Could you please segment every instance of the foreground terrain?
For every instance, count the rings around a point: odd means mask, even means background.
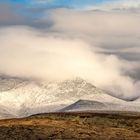
[[[57,139],[84,139],[105,140],[140,140],[140,114],[138,113],[124,112],[108,112],[84,113],[80,112],[82,113],[55,113],[41,114],[35,115],[25,118],[16,119],[0,120],[0,140],[36,140]]]

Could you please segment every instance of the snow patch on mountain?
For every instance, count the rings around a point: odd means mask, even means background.
[[[103,91],[97,88],[88,82],[79,78],[76,78],[72,80],[68,80],[61,82],[39,82],[37,81],[14,78],[9,78],[5,77],[7,78],[0,78],[0,116],[1,118],[12,117],[20,117],[27,116],[32,114],[48,112],[62,111],[63,108],[66,112],[68,108],[72,106],[71,110],[76,111],[81,110],[79,111],[85,110],[83,111],[92,110],[125,110],[140,111],[140,108],[138,104],[128,102],[109,95]]]

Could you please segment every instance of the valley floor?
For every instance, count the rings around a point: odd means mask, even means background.
[[[0,140],[46,140],[50,139],[55,140],[61,140],[71,139],[69,140],[80,139],[84,139],[89,140],[87,139],[96,140],[140,140],[140,114],[138,113],[122,112],[114,112],[110,113],[110,112],[82,113],[83,112],[79,113],[61,113],[41,114],[35,115],[25,118],[16,119],[0,120]]]

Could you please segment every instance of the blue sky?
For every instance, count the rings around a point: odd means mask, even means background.
[[[46,9],[59,7],[63,7],[78,8],[82,8],[88,6],[96,5],[97,4],[104,3],[109,1],[113,1],[111,0],[0,0],[0,4],[5,4],[5,3],[9,5],[14,6],[14,8],[12,9],[14,9],[16,13],[21,14],[23,14],[20,16],[25,16],[30,18],[34,18],[40,16],[41,12],[42,12],[41,9],[43,10]],[[28,9],[40,9],[36,12],[32,12]],[[15,7],[15,5],[20,5],[20,8]],[[115,1],[117,0],[113,0]]]
[[[98,4],[104,2],[109,1],[111,0],[0,0],[0,3],[4,3],[15,4],[24,4],[28,6],[39,6],[44,5],[42,6],[46,5],[47,7],[51,6],[50,7],[54,6],[52,7],[57,6],[63,6],[78,7],[85,6],[94,4]]]

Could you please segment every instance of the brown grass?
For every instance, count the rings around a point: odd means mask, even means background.
[[[60,113],[44,114],[40,114],[25,118],[17,119],[1,120],[0,123],[0,140],[37,140],[58,139],[72,139],[70,140],[77,139],[83,139],[104,140],[140,140],[140,114],[138,113],[119,112],[115,113],[108,113],[110,112],[102,113],[84,113],[80,112],[82,113]]]

